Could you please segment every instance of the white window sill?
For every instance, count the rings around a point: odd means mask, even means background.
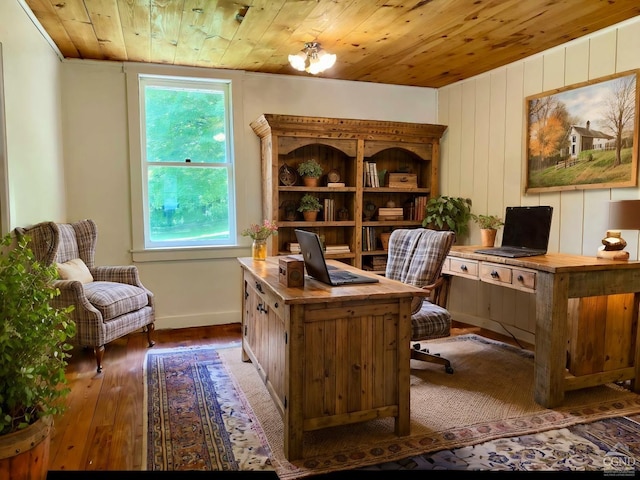
[[[248,256],[251,254],[251,246],[223,246],[219,247],[203,247],[181,248],[162,248],[131,251],[133,263],[168,261],[182,261],[211,259],[232,258]]]

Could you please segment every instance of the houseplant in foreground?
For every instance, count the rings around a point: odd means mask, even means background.
[[[504,224],[503,220],[499,217],[495,215],[473,214],[472,212],[471,217],[479,226],[481,230],[481,242],[483,247],[494,247],[495,239],[497,233],[497,229]]]
[[[298,173],[303,177],[303,181],[306,186],[317,186],[319,182],[319,178],[321,177],[323,173],[322,166],[314,159],[309,159],[299,164],[298,169]]]
[[[449,230],[454,231],[457,237],[467,235],[469,227],[468,223],[471,218],[471,208],[472,202],[470,198],[453,197],[441,195],[429,199],[425,208],[425,216],[422,222],[422,227],[438,230]]]
[[[36,261],[33,253],[28,245],[28,236],[15,239],[8,233],[0,243],[0,450],[0,472],[14,467],[31,476],[21,477],[22,473],[9,474],[9,478],[45,478],[49,466],[45,464],[48,457],[49,439],[53,415],[61,413],[65,407],[61,400],[70,392],[66,386],[65,369],[72,345],[66,341],[75,334],[75,325],[69,315],[73,307],[58,310],[50,305],[50,300],[59,294],[59,290],[52,285],[52,281],[58,276],[56,265],[46,266]],[[33,465],[29,451],[32,447],[41,450],[37,456],[42,461],[37,465]],[[37,469],[44,469],[38,476]]]
[[[319,199],[315,196],[310,194],[306,194],[301,198],[298,210],[303,213],[305,221],[315,221],[317,217],[318,212],[322,209]]]

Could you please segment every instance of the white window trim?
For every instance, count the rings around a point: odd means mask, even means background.
[[[236,203],[236,225],[245,223],[241,212],[246,211],[246,205],[240,190],[237,160],[244,157],[243,138],[244,127],[242,103],[242,84],[243,72],[181,67],[134,64],[124,63],[124,70],[126,79],[130,172],[132,251],[133,262],[148,262],[178,260],[192,260],[226,258],[233,258],[247,255],[250,247],[241,240],[236,232],[236,245],[191,247],[159,248],[146,248],[144,240],[144,212],[143,173],[145,167],[142,162],[139,83],[137,78],[141,75],[158,75],[231,80],[231,98],[234,139],[233,148],[235,155],[235,173],[233,178]]]

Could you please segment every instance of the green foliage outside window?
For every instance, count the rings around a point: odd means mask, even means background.
[[[149,219],[149,233],[151,242],[182,244],[216,242],[230,243],[230,199],[232,192],[229,182],[232,177],[232,161],[229,157],[225,91],[202,87],[187,88],[169,85],[146,85],[144,93],[146,153],[147,171],[147,192]]]

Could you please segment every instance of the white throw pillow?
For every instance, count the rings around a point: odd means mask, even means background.
[[[58,274],[62,280],[72,280],[79,281],[84,284],[86,283],[93,282],[93,277],[85,263],[79,258],[62,263],[57,263]]]

